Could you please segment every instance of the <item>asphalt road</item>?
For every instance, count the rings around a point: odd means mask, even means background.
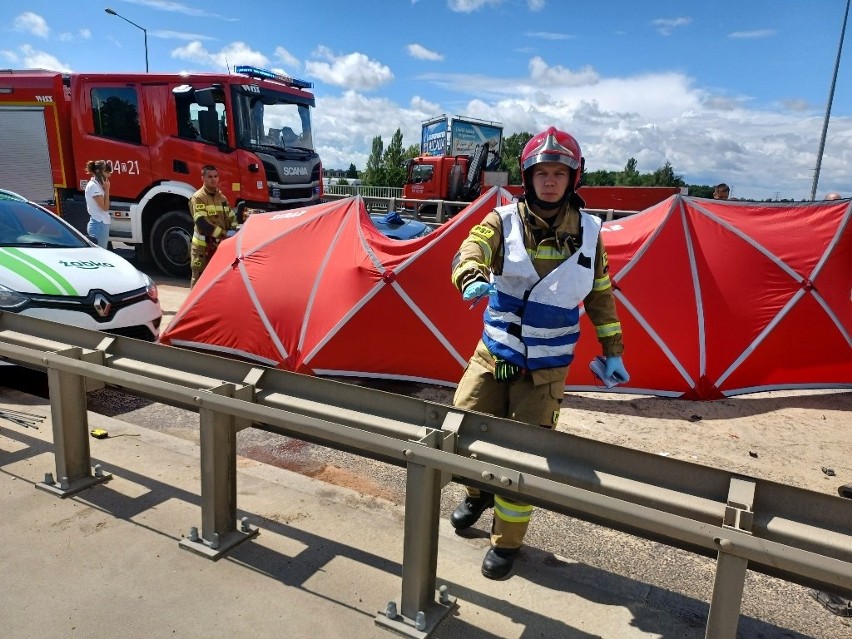
[[[592,584],[600,570],[626,577],[624,582],[643,598],[663,615],[676,615],[692,621],[700,628],[706,623],[715,572],[714,560],[565,516],[538,509],[534,514],[526,540],[529,550],[524,551],[519,562],[544,555],[546,561],[558,562],[560,557],[567,557],[582,563],[587,569],[587,578]],[[402,468],[255,429],[248,429],[237,434],[238,454],[335,484],[345,486],[398,503],[404,503],[405,473]],[[753,572],[748,572],[738,636],[742,638],[791,639],[810,637],[817,639],[852,639],[852,621],[832,615],[813,600],[806,588]],[[193,441],[198,442],[197,413],[135,397],[115,389],[107,388],[89,394],[88,405],[92,411]],[[165,322],[170,321],[188,291],[188,282],[164,276],[142,265],[160,286]],[[463,495],[462,487],[451,483],[443,492],[441,514],[447,517]],[[371,386],[402,394],[416,394],[424,388],[415,384],[371,382]],[[485,516],[470,534],[486,536],[490,525],[490,516]],[[4,385],[15,385],[7,376],[0,379]],[[133,258],[131,253],[119,250],[126,257]]]

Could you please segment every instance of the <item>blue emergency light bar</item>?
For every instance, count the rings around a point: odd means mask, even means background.
[[[270,79],[284,82],[293,86],[301,88],[313,88],[314,83],[294,78],[268,70],[252,66],[243,65],[234,67],[235,73],[257,78],[262,79]]]

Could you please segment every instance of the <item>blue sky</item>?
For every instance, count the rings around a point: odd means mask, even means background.
[[[619,170],[634,156],[641,172],[653,171],[668,161],[689,184],[732,184],[734,197],[809,197],[846,4],[845,0],[623,0],[580,2],[569,0],[374,0],[367,2],[327,0],[308,2],[242,0],[29,0],[25,3],[4,2],[0,8],[0,68],[48,68],[69,71],[144,71],[143,31],[103,11],[106,6],[148,30],[149,69],[165,72],[226,70],[226,65],[254,64],[313,81],[318,102],[314,115],[315,140],[326,168],[365,167],[373,137],[380,134],[387,145],[397,127],[403,132],[405,146],[419,142],[421,121],[443,114],[468,116],[503,123],[505,136],[521,131],[536,132],[552,124],[573,134],[580,142],[589,169]],[[816,198],[832,190],[852,195],[852,40],[845,38]]]

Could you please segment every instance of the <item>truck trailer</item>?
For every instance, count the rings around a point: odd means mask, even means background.
[[[9,188],[32,200],[47,205],[82,231],[88,219],[83,192],[89,177],[84,168],[88,160],[105,160],[112,164],[110,241],[133,245],[140,260],[151,258],[160,270],[172,276],[188,276],[192,221],[187,201],[201,185],[201,167],[215,165],[221,177],[220,187],[241,219],[247,210],[277,210],[311,205],[322,201],[322,165],[314,146],[310,112],[315,103],[310,83],[253,67],[236,67],[234,73],[220,74],[108,73],[65,73],[43,70],[0,70],[0,188]]]

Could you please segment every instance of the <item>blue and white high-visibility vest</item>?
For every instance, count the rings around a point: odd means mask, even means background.
[[[581,211],[582,243],[578,250],[545,277],[540,278],[525,247],[523,227],[516,203],[496,208],[502,220],[504,243],[504,257],[502,275],[491,277],[498,294],[491,297],[485,315],[483,340],[492,355],[529,370],[567,366],[571,363],[579,333],[579,305],[593,288],[595,258],[601,223],[599,218]]]

